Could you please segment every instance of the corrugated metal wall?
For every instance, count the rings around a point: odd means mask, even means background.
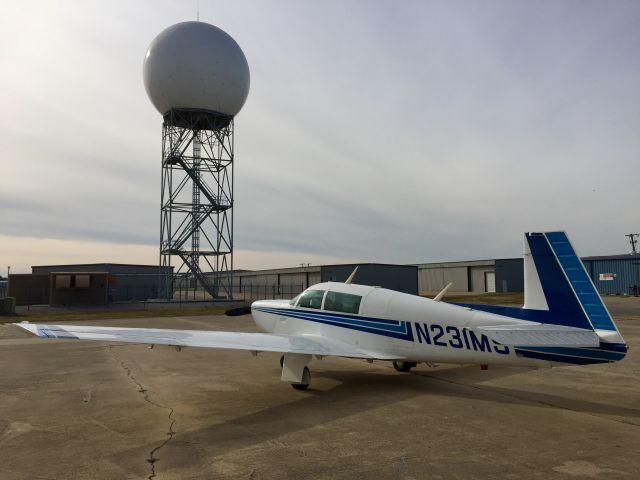
[[[299,272],[297,273],[280,274],[280,285],[306,285],[307,280],[307,276],[306,272]]]
[[[418,267],[409,265],[394,265],[384,264],[364,263],[360,264],[330,265],[321,267],[321,275],[322,281],[335,281],[340,282],[345,281],[358,265],[358,270],[353,281],[355,283],[365,285],[377,286],[401,292],[418,295]]]
[[[599,293],[609,295],[617,295],[632,294],[633,285],[638,285],[640,272],[640,256],[631,256],[630,254],[628,258],[604,259],[589,259],[583,260],[586,269]],[[605,280],[605,278],[614,278],[611,280]]]
[[[468,280],[467,267],[463,266],[453,267],[448,267],[442,266],[440,267],[427,267],[419,269],[419,287],[421,292],[437,291],[443,289],[448,283],[453,282],[450,292],[468,292]]]
[[[167,272],[167,268],[173,271],[173,267],[163,267],[152,265],[120,264],[107,263],[98,263],[94,264],[81,264],[38,266],[32,266],[32,274],[57,273],[68,272],[72,273],[89,272],[106,272],[110,274],[108,282],[108,294],[107,298],[109,302],[126,301],[141,301],[158,297],[158,289],[162,278]],[[78,293],[78,303],[84,298],[89,298],[85,293]],[[51,297],[51,301],[56,300]]]
[[[495,259],[496,283],[496,292],[524,292],[524,263],[522,258],[515,259]]]
[[[485,274],[488,272],[494,272],[496,267],[490,266],[480,266],[478,267],[470,267],[470,276],[471,280],[470,291],[473,292],[485,292],[488,290],[486,289]]]

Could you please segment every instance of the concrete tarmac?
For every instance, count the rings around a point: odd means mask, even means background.
[[[38,339],[12,325],[0,325],[0,479],[305,479],[439,479],[502,478],[525,479],[640,478],[640,316],[637,311],[626,314],[618,324],[632,350],[624,361],[614,364],[537,370],[497,367],[482,372],[478,366],[419,366],[408,374],[397,373],[389,363],[327,358],[311,362],[312,386],[307,392],[299,392],[280,381],[279,355],[192,348],[177,352],[174,348]],[[80,323],[120,326],[256,331],[250,317],[200,317],[104,320]]]

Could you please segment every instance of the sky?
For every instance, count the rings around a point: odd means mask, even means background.
[[[580,255],[603,255],[630,251],[625,234],[640,231],[638,169],[640,158],[640,2],[634,1],[322,1],[35,1],[3,2],[0,90],[0,274],[30,272],[30,265],[101,262],[157,264],[160,223],[161,118],[148,99],[142,83],[142,63],[149,44],[165,27],[199,17],[227,31],[243,49],[251,71],[251,87],[246,104],[235,120],[235,267],[251,269],[356,261],[402,263],[518,257],[522,252],[522,232],[566,229]]]

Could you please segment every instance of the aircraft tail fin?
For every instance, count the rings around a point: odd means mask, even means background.
[[[523,308],[505,307],[489,305],[463,305],[475,309],[530,322],[526,324],[507,324],[477,327],[483,332],[499,343],[513,346],[517,355],[558,363],[575,364],[604,363],[623,360],[628,349],[612,318],[564,231],[537,233],[526,233],[524,246],[525,304]]]
[[[525,234],[525,302],[524,309],[548,311],[555,324],[564,326],[598,331],[600,336],[619,336],[617,329],[607,309],[565,232],[530,233]]]

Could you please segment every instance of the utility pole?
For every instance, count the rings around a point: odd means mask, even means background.
[[[632,287],[633,293],[636,297],[640,295],[640,262],[632,262],[636,267],[636,284]],[[638,242],[637,238],[640,236],[640,234],[636,233],[631,233],[624,235],[629,238],[632,250],[632,255],[637,255],[636,245]]]
[[[310,265],[310,263],[300,263],[299,265],[301,266],[305,274],[305,282],[303,285],[303,290],[309,287],[309,274],[308,269]]]
[[[637,238],[640,237],[640,234],[636,233],[629,233],[631,234],[627,234],[624,236],[628,237],[632,248],[632,254],[635,255],[637,254],[636,245],[638,242]]]

